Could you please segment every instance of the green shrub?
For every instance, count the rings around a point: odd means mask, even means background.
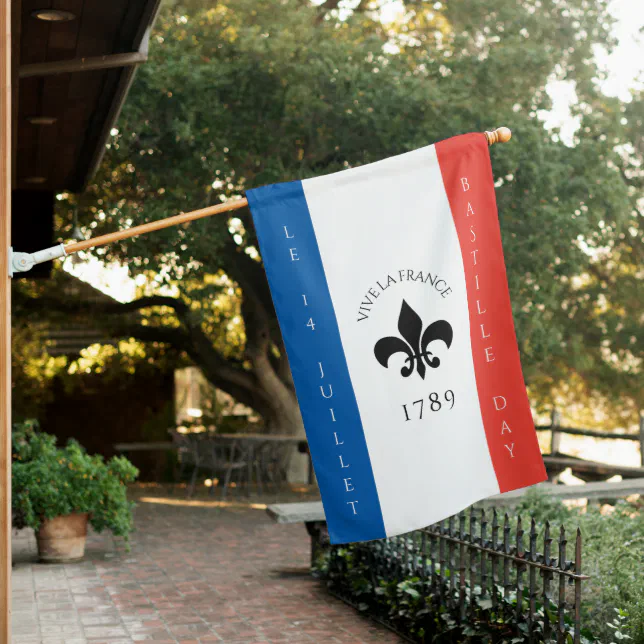
[[[531,627],[527,618],[528,589],[524,588],[522,599],[523,610],[517,615],[517,593],[511,590],[507,596],[501,583],[489,588],[483,597],[480,586],[466,579],[462,589],[458,583],[453,589],[449,583],[449,571],[443,579],[437,572],[424,578],[402,575],[400,569],[395,573],[396,564],[393,560],[384,580],[375,573],[372,560],[368,553],[369,544],[352,544],[347,546],[331,547],[320,562],[317,571],[325,578],[330,591],[414,642],[444,644],[516,644],[545,641],[544,631],[545,609],[540,600],[535,601],[534,619]],[[598,640],[583,628],[580,639],[581,644],[597,644]],[[556,624],[557,615],[552,604],[548,610],[550,624]],[[463,593],[465,615],[460,615],[460,599],[461,589]],[[556,632],[551,631],[548,642],[556,641]],[[408,547],[413,548],[413,537],[408,537]],[[567,626],[572,627],[570,619],[565,617]],[[492,599],[490,592],[494,593],[495,603]],[[569,635],[565,642],[572,641]]]
[[[534,515],[541,530],[546,520],[556,527],[563,524],[570,535],[578,526],[582,533],[582,572],[592,577],[583,583],[582,608],[582,625],[589,630],[602,642],[620,641],[626,635],[632,638],[633,644],[644,644],[644,516],[641,510],[632,504],[620,500],[612,509],[602,512],[597,504],[591,504],[587,509],[567,508],[563,503],[544,494],[535,489],[530,489],[516,509],[518,513]]]
[[[114,457],[106,462],[101,455],[89,455],[77,441],[71,439],[64,448],[57,447],[55,437],[38,431],[36,422],[29,421],[13,427],[12,436],[12,506],[15,527],[30,527],[37,530],[43,520],[74,513],[89,513],[90,524],[98,533],[107,528],[127,540],[133,526],[132,508],[134,504],[128,501],[126,484],[135,480],[139,472],[125,457]]]

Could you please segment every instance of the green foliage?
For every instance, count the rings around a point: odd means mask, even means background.
[[[34,319],[27,323],[14,308],[14,315],[12,321],[12,340],[11,347],[12,369],[11,375],[12,385],[12,415],[15,420],[20,421],[42,415],[43,410],[52,399],[52,380],[64,367],[66,361],[65,357],[53,357],[47,354],[46,342],[43,337],[42,314],[39,320]]]
[[[27,526],[37,530],[43,520],[74,513],[89,513],[90,524],[98,533],[108,528],[116,536],[127,538],[133,527],[132,509],[134,504],[128,501],[126,484],[135,480],[139,472],[125,457],[113,457],[106,463],[101,455],[90,455],[73,439],[63,448],[56,447],[56,437],[38,431],[37,425],[33,420],[14,426],[12,434],[12,505],[18,527]]]
[[[621,609],[614,609],[616,614],[612,622],[607,623],[608,628],[613,629],[613,638],[618,641],[631,640],[634,638],[625,632],[627,628],[627,621],[628,613]]]
[[[644,516],[641,510],[629,503],[620,500],[612,509],[590,505],[587,509],[569,508],[560,502],[532,488],[522,499],[515,511],[534,515],[541,530],[547,519],[554,529],[563,524],[570,535],[579,526],[583,539],[582,571],[591,577],[583,585],[582,623],[604,642],[620,637],[614,633],[628,635],[638,644],[644,644]]]
[[[561,525],[571,518],[571,511],[559,500],[548,495],[533,487],[527,490],[513,510],[513,514],[522,515],[529,515],[534,518],[537,525],[541,526],[548,522],[553,525]]]
[[[483,598],[479,586],[473,586],[466,579],[464,591],[465,619],[460,617],[460,583],[454,590],[437,574],[424,579],[413,577],[394,580],[379,579],[375,573],[366,552],[367,545],[358,544],[347,547],[334,548],[327,552],[317,571],[324,576],[331,591],[377,619],[417,642],[434,642],[454,644],[482,642],[500,644],[510,644],[535,641],[546,641],[543,632],[545,609],[551,624],[556,623],[557,615],[552,605],[546,609],[538,599],[535,603],[535,611],[531,637],[525,610],[528,599],[528,589],[524,590],[522,601],[524,612],[517,618],[516,593],[512,592],[506,597],[502,585],[497,585]],[[581,644],[593,644],[598,641],[584,628],[581,635]],[[496,604],[492,602],[490,592],[495,592]]]
[[[149,62],[139,70],[97,180],[82,199],[80,218],[95,235],[233,198],[250,186],[329,173],[394,155],[450,136],[503,124],[513,128],[513,143],[491,150],[513,307],[525,374],[536,406],[549,404],[553,388],[575,378],[614,401],[630,397],[630,415],[644,404],[641,382],[642,334],[637,331],[644,285],[637,272],[644,254],[637,199],[642,195],[641,96],[627,104],[600,94],[595,79],[601,76],[594,63],[594,48],[612,46],[606,0],[543,0],[539,3],[498,0],[491,11],[487,0],[447,0],[442,5],[408,0],[399,19],[383,26],[372,2],[354,3],[356,10],[337,11],[302,0],[225,0],[214,5],[197,0],[166,3],[152,36]],[[239,324],[239,307],[227,305],[207,280],[223,272],[240,285],[237,295],[247,300],[266,288],[259,276],[243,284],[229,247],[257,259],[256,239],[247,212],[241,211],[238,219],[208,218],[98,250],[101,257],[128,262],[132,273],[153,276],[159,286],[181,284],[182,294],[220,352],[224,352],[227,329]],[[544,128],[538,112],[551,107],[545,86],[552,79],[574,82],[578,101],[572,110],[581,125],[570,147]],[[60,202],[63,231],[71,225],[71,196]],[[244,355],[244,332],[232,344],[236,358]]]

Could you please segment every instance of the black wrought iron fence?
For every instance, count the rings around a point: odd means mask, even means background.
[[[446,615],[460,624],[485,621],[499,626],[499,634],[514,630],[520,641],[537,642],[581,642],[581,604],[582,582],[589,578],[581,573],[582,539],[579,529],[575,533],[572,553],[569,560],[569,539],[563,526],[552,535],[548,522],[539,531],[533,518],[527,531],[520,517],[512,521],[507,514],[500,518],[496,511],[471,510],[429,527],[406,535],[357,545],[351,548],[351,565],[354,571],[360,569],[369,577],[372,588],[415,578],[429,608]],[[332,578],[347,573],[347,549],[331,548],[328,566]]]

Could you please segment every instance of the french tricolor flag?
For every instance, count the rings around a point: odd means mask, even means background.
[[[534,484],[546,478],[521,370],[506,277],[488,146],[484,134],[468,134],[368,165],[317,178],[266,186],[247,192],[262,255],[285,344],[323,502],[332,544],[371,540],[409,532],[445,518],[488,496]]]

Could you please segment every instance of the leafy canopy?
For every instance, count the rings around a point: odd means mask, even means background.
[[[304,0],[223,0],[214,4],[194,0],[166,4],[152,37],[149,62],[139,70],[97,180],[81,201],[81,219],[94,235],[239,197],[247,187],[323,174],[385,158],[453,135],[505,125],[514,130],[512,143],[491,149],[514,314],[525,373],[536,403],[548,402],[553,389],[574,377],[587,389],[642,405],[641,366],[642,238],[637,202],[642,189],[642,140],[635,135],[643,120],[640,96],[628,105],[602,95],[596,84],[601,75],[593,61],[594,46],[611,47],[610,21],[605,0],[448,0],[442,3],[408,2],[395,21],[383,25],[375,2],[315,3]],[[146,274],[159,289],[170,288],[187,302],[214,343],[230,325],[247,325],[238,308],[227,303],[221,316],[222,290],[216,276],[234,275],[226,249],[232,238],[238,249],[259,262],[255,235],[246,212],[234,218],[212,217],[96,250],[101,257],[128,262],[133,275]],[[544,128],[538,112],[551,107],[545,85],[554,79],[574,81],[578,102],[572,109],[580,124],[571,146]],[[227,296],[246,299],[251,291],[235,287]],[[232,353],[244,358],[244,334]]]

